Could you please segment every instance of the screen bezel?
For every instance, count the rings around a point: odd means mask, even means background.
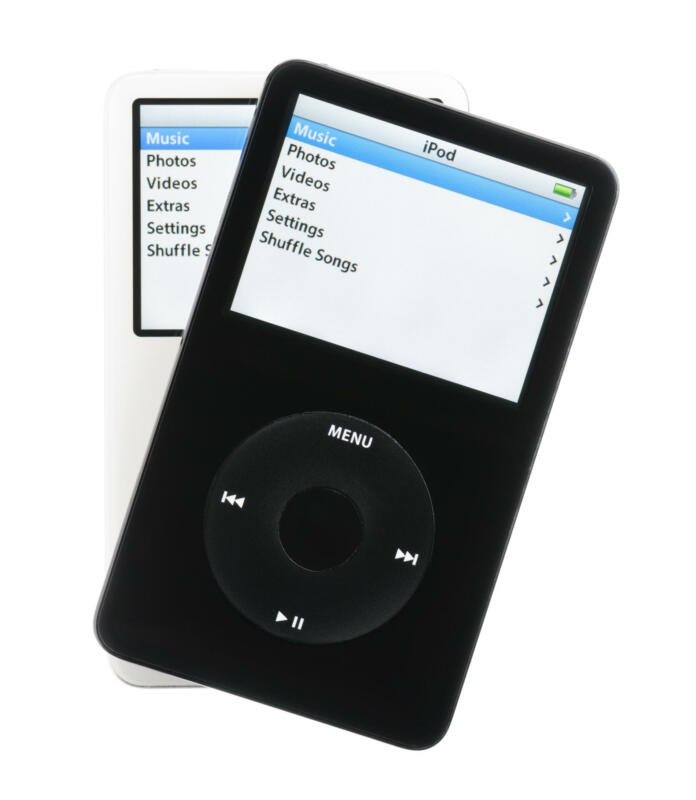
[[[465,403],[475,417],[490,421],[489,412],[503,429],[514,417],[532,440],[549,409],[616,199],[617,184],[612,170],[598,158],[376,84],[305,62],[280,64],[269,76],[249,133],[249,138],[190,322],[190,345],[197,347],[201,337],[209,337],[206,348],[220,337],[232,337],[242,342],[263,338],[270,368],[277,367],[279,376],[288,376],[288,363],[311,363],[326,370],[332,358],[370,374],[382,373],[423,398],[436,392],[448,416]],[[587,188],[527,374],[517,402],[491,395],[239,314],[230,309],[295,104],[300,93],[552,175],[566,182]]]
[[[183,329],[154,329],[142,327],[141,241],[141,215],[140,166],[141,158],[140,137],[141,106],[147,105],[257,105],[257,98],[202,98],[189,97],[185,98],[136,98],[132,104],[132,190],[133,231],[132,270],[133,323],[133,334],[142,337],[180,337]]]

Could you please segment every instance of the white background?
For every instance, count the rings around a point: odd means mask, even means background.
[[[2,77],[2,384],[0,590],[2,665],[0,795],[10,798],[380,798],[462,797],[476,799],[694,798],[696,547],[694,536],[694,295],[693,27],[686,3],[437,3],[412,5],[390,2],[248,4],[137,2],[14,4],[3,18]],[[211,690],[135,690],[114,678],[91,633],[92,616],[102,581],[102,102],[108,83],[123,72],[156,67],[263,70],[288,57],[306,57],[349,69],[431,69],[454,73],[467,86],[475,113],[598,153],[613,163],[623,183],[619,206],[450,734],[438,747],[422,753],[403,751]]]

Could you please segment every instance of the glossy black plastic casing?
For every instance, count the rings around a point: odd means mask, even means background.
[[[275,69],[268,78],[169,388],[97,612],[96,631],[103,646],[115,656],[406,747],[421,748],[435,744],[448,729],[616,199],[617,187],[613,172],[598,159],[393,90],[304,62],[288,62]],[[519,402],[512,403],[231,312],[230,306],[296,100],[302,93],[548,173],[587,189]],[[205,497],[219,465],[238,444],[264,425],[289,414],[319,410],[343,412],[366,420],[388,432],[407,450],[422,472],[433,500],[436,529],[432,560],[417,591],[402,610],[383,626],[353,641],[326,645],[303,645],[270,635],[240,615],[217,586],[207,560],[202,531]],[[563,520],[555,520],[561,536]]]

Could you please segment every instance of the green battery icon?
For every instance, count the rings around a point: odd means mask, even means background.
[[[577,193],[575,189],[571,187],[558,183],[556,183],[554,187],[553,192],[562,196],[566,198],[571,199],[575,197]]]

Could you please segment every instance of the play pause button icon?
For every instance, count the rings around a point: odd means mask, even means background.
[[[301,630],[304,624],[304,617],[294,616],[291,625],[292,628],[299,630]],[[276,615],[275,622],[280,623],[288,621],[289,617],[285,615],[282,611],[278,610]]]

